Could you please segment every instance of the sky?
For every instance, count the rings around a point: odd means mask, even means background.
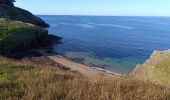
[[[113,16],[170,16],[170,0],[16,0],[15,6],[20,7],[30,11],[35,14],[40,15],[94,15]]]

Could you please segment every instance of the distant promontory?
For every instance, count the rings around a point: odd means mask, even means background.
[[[51,46],[55,41],[60,39],[60,37],[54,36],[49,34],[47,30],[45,29],[49,27],[49,26],[47,23],[40,18],[34,15],[30,12],[17,7],[9,3],[2,3],[2,0],[0,0],[1,4],[0,5],[0,45],[0,54],[9,56],[14,55],[16,56],[17,54],[37,48]]]

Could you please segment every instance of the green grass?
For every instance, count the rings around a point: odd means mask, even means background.
[[[48,27],[48,24],[47,24],[41,19],[29,12],[20,8],[7,6],[5,5],[0,5],[0,18],[4,18],[14,20],[20,21],[33,24],[41,27]]]
[[[39,99],[48,100],[149,100],[168,100],[170,97],[170,88],[166,87],[167,86],[153,84],[153,83],[138,81],[134,79],[126,77],[116,77],[102,76],[88,78],[81,75],[80,74],[69,71],[62,70],[57,68],[46,66],[34,65],[30,63],[26,62],[22,62],[1,57],[0,58],[0,96],[1,100],[21,100],[19,99],[28,100],[41,100]]]
[[[147,80],[163,84],[169,84],[170,86],[170,50],[165,50],[167,51],[158,51],[153,53],[151,57],[148,61],[141,65],[138,65],[136,69],[133,71],[131,76],[132,76],[138,79],[143,80]]]
[[[1,53],[3,53],[10,52],[13,48],[15,46],[20,45],[20,44],[33,38],[34,36],[35,38],[35,33],[40,33],[44,31],[42,29],[35,26],[31,24],[19,22],[20,21],[14,21],[6,19],[2,19],[1,17],[0,22],[0,41],[1,51],[0,49]]]
[[[19,22],[17,22],[5,19],[0,19],[0,34],[1,32],[0,37],[0,41],[1,41],[5,38],[9,36],[17,33],[22,33],[19,31],[22,31],[26,29],[29,29],[27,30],[35,28],[34,27],[34,26],[30,24],[26,24]],[[25,33],[24,31],[23,35]]]

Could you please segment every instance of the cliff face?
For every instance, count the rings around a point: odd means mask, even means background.
[[[50,40],[49,38],[48,31],[34,25],[17,21],[15,21],[7,19],[2,19],[1,17],[0,22],[0,54],[5,55],[10,55],[11,53],[15,54],[15,53],[24,51],[31,50],[31,49],[43,46],[49,45]]]
[[[142,80],[156,82],[163,84],[170,84],[170,50],[166,50],[164,51],[154,51],[150,58],[151,59],[149,59],[143,64],[137,65],[133,72],[129,75],[137,79]]]
[[[33,24],[37,26],[45,28],[50,26],[41,19],[35,16],[31,13],[27,11],[17,7],[13,7],[4,5],[0,5],[0,18],[4,18],[14,20],[20,21]]]
[[[1,5],[0,3],[0,55],[10,56],[15,57],[17,57],[24,53],[26,51],[32,50],[33,49],[47,46],[51,46],[54,42],[60,39],[59,37],[51,35],[49,35],[47,30],[45,28],[49,27],[49,25],[47,24],[41,19],[37,17],[31,13],[25,10],[13,6]]]

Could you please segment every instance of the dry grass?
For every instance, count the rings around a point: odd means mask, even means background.
[[[22,99],[27,100],[41,100],[39,99],[48,100],[141,100],[139,99],[146,100],[148,99],[153,100],[157,100],[161,99],[166,100],[170,99],[170,89],[167,87],[139,81],[130,78],[120,77],[114,77],[116,78],[111,77],[101,76],[89,78],[84,77],[77,73],[72,72],[58,69],[59,68],[49,67],[51,68],[37,66],[27,63],[22,63],[18,61],[13,61],[9,59],[3,58],[1,56],[0,61],[0,100],[7,100],[5,99],[14,100]]]

